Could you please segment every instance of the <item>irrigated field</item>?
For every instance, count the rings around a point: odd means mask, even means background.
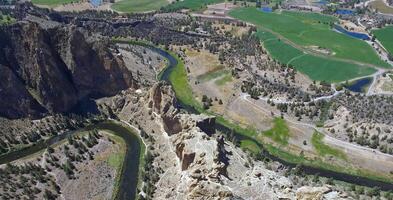
[[[384,67],[388,67],[388,65],[378,57],[375,51],[368,44],[361,40],[353,38],[343,34],[338,33],[330,29],[330,24],[338,20],[336,18],[315,13],[307,13],[282,11],[282,13],[264,13],[254,8],[253,7],[236,9],[229,14],[244,21],[252,23],[261,28],[264,28],[272,31],[276,34],[288,39],[293,45],[297,45],[304,48],[308,48],[310,46],[315,46],[324,49],[330,50],[333,57],[357,61]]]
[[[315,55],[308,54],[292,46],[268,32],[258,31],[257,36],[262,40],[265,47],[273,58],[284,64],[292,65],[302,73],[305,74],[314,80],[324,81],[331,82],[339,82],[355,78],[357,77],[369,75],[375,72],[376,70],[370,67],[360,66],[351,63],[332,60],[327,58],[315,56]]]
[[[52,6],[56,6],[62,4],[75,3],[80,1],[78,0],[31,0],[33,4],[42,5]]]
[[[121,0],[123,1],[119,1],[112,5],[112,9],[116,10],[116,11],[128,13],[131,12],[144,12],[149,11],[158,10],[162,7],[170,3],[166,0]]]
[[[374,29],[373,33],[376,37],[389,52],[392,56],[393,54],[393,26],[388,26],[386,27],[381,29],[375,30]]]
[[[204,8],[208,5],[211,4],[224,2],[226,0],[185,0],[181,1],[175,1],[171,4],[163,8],[164,10],[169,11],[175,11],[183,9],[189,9],[193,11],[199,10]]]
[[[257,35],[264,43],[265,48],[267,49],[273,58],[284,64],[289,64],[293,66],[301,72],[307,75],[314,80],[333,82],[339,82],[355,78],[361,76],[369,75],[377,71],[368,65],[379,67],[390,67],[387,63],[381,60],[373,49],[366,42],[331,30],[331,25],[338,20],[335,17],[313,13],[292,12],[284,11],[281,13],[264,13],[254,8],[249,7],[233,10],[230,15],[239,19],[252,23],[258,27]],[[365,65],[358,64],[363,62]]]

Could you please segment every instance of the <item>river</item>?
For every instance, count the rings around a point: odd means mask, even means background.
[[[317,175],[337,180],[364,186],[371,187],[378,187],[382,190],[388,191],[393,190],[393,184],[368,178],[358,176],[345,173],[338,172],[331,170],[302,165],[302,169],[304,173],[311,175]],[[147,45],[147,47],[167,58],[168,62],[168,65],[160,75],[160,79],[167,82],[172,85],[170,81],[169,77],[174,68],[178,63],[176,59],[171,55],[167,52],[159,48],[152,46]],[[253,138],[245,136],[222,124],[216,123],[216,130],[226,134],[234,132],[236,137],[240,140],[245,139],[251,140],[260,146],[261,149],[264,149],[262,145]],[[272,160],[277,161],[284,165],[290,167],[294,167],[298,164],[288,162],[278,157],[272,155],[265,150],[263,154]],[[191,113],[200,114],[196,109],[189,105],[184,104],[178,100],[179,106]]]
[[[76,131],[70,131],[60,135],[54,136],[47,140],[39,142],[32,146],[0,156],[0,164],[5,164],[36,153],[45,149],[49,146],[53,145],[65,139],[69,136],[73,135],[81,131],[93,130],[94,129],[103,130],[107,130],[111,133],[120,137],[124,140],[127,146],[120,179],[119,189],[116,195],[115,199],[126,199],[130,200],[135,199],[136,194],[136,190],[138,182],[139,166],[139,161],[141,150],[141,144],[140,140],[137,135],[127,128],[123,126],[116,122],[109,121],[107,122],[103,122],[93,125],[87,127]]]

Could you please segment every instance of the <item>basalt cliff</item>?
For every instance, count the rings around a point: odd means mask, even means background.
[[[70,25],[49,24],[26,21],[22,21],[9,26],[1,26],[0,31],[0,97],[3,101],[0,105],[0,115],[8,118],[33,117],[39,117],[48,113],[67,112],[74,108],[84,99],[113,95],[121,90],[132,87],[137,87],[132,75],[126,68],[124,61],[117,54],[109,39],[89,34],[86,30]]]

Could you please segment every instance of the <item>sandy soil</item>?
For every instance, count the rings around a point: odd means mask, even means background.
[[[340,23],[343,27],[349,27],[347,28],[351,31],[363,33],[368,34],[366,30],[365,31],[365,27],[359,26],[354,23],[350,21],[344,20],[340,20],[339,24]]]
[[[228,32],[232,33],[232,35],[239,37],[246,33],[247,33],[250,28],[251,27],[240,27],[224,24],[222,24],[216,23],[212,25],[213,27],[218,29],[220,29],[215,32],[223,34],[224,32]]]
[[[112,10],[111,7],[111,3],[105,3],[97,7],[94,7],[91,3],[87,2],[81,2],[79,3],[74,3],[62,5],[55,7],[54,10],[59,11],[67,11],[72,12],[70,11],[78,12],[86,10]]]
[[[373,93],[378,94],[393,94],[393,81],[391,77],[389,75],[392,75],[393,77],[393,74],[388,74],[387,76],[383,77],[384,76],[379,76],[377,80],[376,81],[375,85],[373,89],[374,89]]]
[[[234,5],[233,3],[220,3],[218,4],[208,5],[208,7],[203,13],[203,14],[212,15],[219,15],[223,16],[227,13],[232,9],[236,7],[238,7],[238,5]]]

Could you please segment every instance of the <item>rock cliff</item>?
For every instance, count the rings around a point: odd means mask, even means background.
[[[97,97],[114,95],[119,91],[127,88],[136,86],[131,73],[127,69],[122,59],[114,54],[109,40],[98,36],[91,35],[84,29],[71,26],[51,26],[29,21],[21,21],[13,25],[0,27],[0,97],[2,101],[0,108],[0,116],[11,118],[29,117],[38,117],[47,113],[66,112],[73,108],[83,99],[87,97]]]
[[[141,134],[149,152],[153,155],[153,161],[148,167],[150,177],[143,185],[148,185],[152,190],[143,190],[139,195],[147,198],[158,199],[272,199],[309,199],[315,197],[322,199],[346,199],[340,197],[340,193],[332,190],[326,191],[322,188],[310,186],[298,189],[297,185],[289,178],[285,176],[285,172],[280,170],[282,166],[278,163],[269,164],[254,160],[247,154],[227,140],[220,134],[214,132],[215,120],[212,116],[188,114],[177,110],[175,95],[170,86],[162,83],[157,83],[149,90],[142,89],[137,92],[131,90],[110,98],[101,99],[102,108],[111,108],[120,119],[142,130],[143,134]],[[166,119],[170,119],[170,124]]]

